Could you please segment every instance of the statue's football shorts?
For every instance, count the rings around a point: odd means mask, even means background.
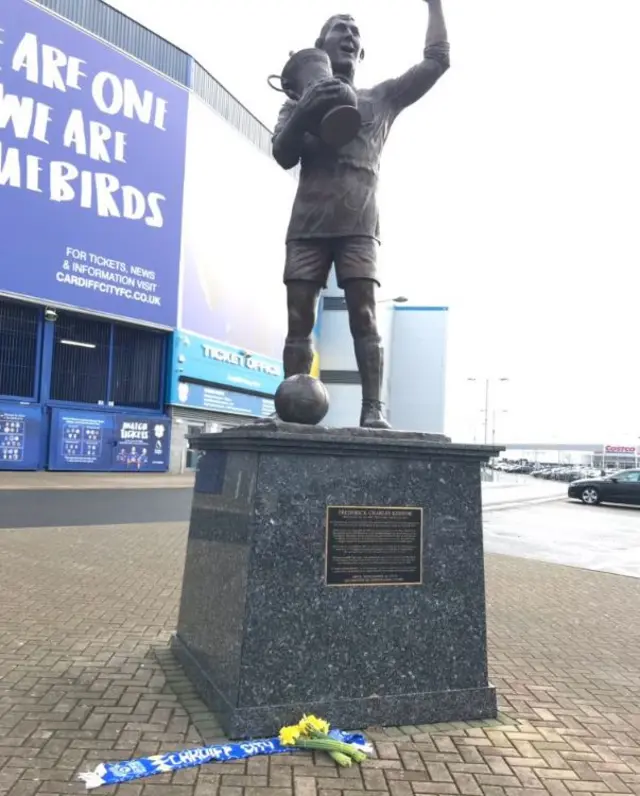
[[[377,252],[379,244],[374,238],[362,236],[351,237],[297,240],[289,241],[286,248],[286,259],[284,273],[284,282],[296,281],[308,281],[326,287],[331,266],[335,265],[338,286],[343,287],[345,282],[352,279],[370,279],[379,284],[377,276]]]

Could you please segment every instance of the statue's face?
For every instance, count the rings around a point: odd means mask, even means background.
[[[343,19],[337,18],[332,24],[324,39],[323,48],[329,55],[335,74],[348,74],[353,72],[360,57],[361,47],[360,31],[352,19]]]

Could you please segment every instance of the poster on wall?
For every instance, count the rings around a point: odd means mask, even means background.
[[[40,407],[17,404],[8,404],[0,403],[0,470],[35,470],[39,466],[42,423],[42,411]]]
[[[179,326],[184,330],[261,355],[280,360],[286,330],[286,295],[282,280],[285,254],[285,236],[296,188],[296,180],[196,97],[191,96],[189,103],[185,173],[182,275]]]
[[[160,417],[96,411],[81,411],[61,409],[54,409],[51,414],[49,457],[49,470],[94,471],[98,472],[117,471],[137,472],[166,471],[169,463],[170,421],[165,415]]]
[[[127,415],[118,415],[116,421],[116,441],[114,455],[113,469],[118,470],[138,472],[145,471],[165,471],[168,467],[168,459],[170,435],[169,419],[165,418],[158,419]]]
[[[98,39],[26,0],[2,0],[0,7],[0,211],[3,227],[0,261],[1,291],[169,327],[176,326],[187,109],[187,91]],[[37,218],[37,234],[24,235],[27,220]]]
[[[49,469],[60,470],[104,471],[110,470],[113,452],[113,440],[114,416],[108,413],[56,409],[52,411],[50,435]]]

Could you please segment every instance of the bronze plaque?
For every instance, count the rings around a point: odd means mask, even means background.
[[[326,584],[330,586],[371,586],[420,585],[422,581],[422,553],[423,509],[413,507],[366,507],[328,506],[326,517]]]

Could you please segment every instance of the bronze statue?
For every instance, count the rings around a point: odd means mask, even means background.
[[[318,81],[296,99],[291,94],[282,107],[273,136],[273,157],[284,170],[301,165],[299,183],[287,234],[284,276],[288,299],[288,331],[283,354],[285,378],[310,372],[313,358],[312,335],[318,298],[333,263],[339,285],[344,291],[362,388],[361,427],[388,428],[381,401],[383,352],[377,326],[375,291],[379,285],[376,268],[379,228],[376,194],[381,153],[391,127],[399,113],[425,95],[449,67],[449,47],[441,0],[426,0],[430,10],[423,60],[402,75],[368,89],[356,89],[359,118],[352,140],[339,147],[330,145],[320,129],[329,107],[345,105],[345,83],[352,87],[357,63],[365,56],[355,19],[345,14],[333,15],[325,24],[315,45],[329,56],[334,78]]]

